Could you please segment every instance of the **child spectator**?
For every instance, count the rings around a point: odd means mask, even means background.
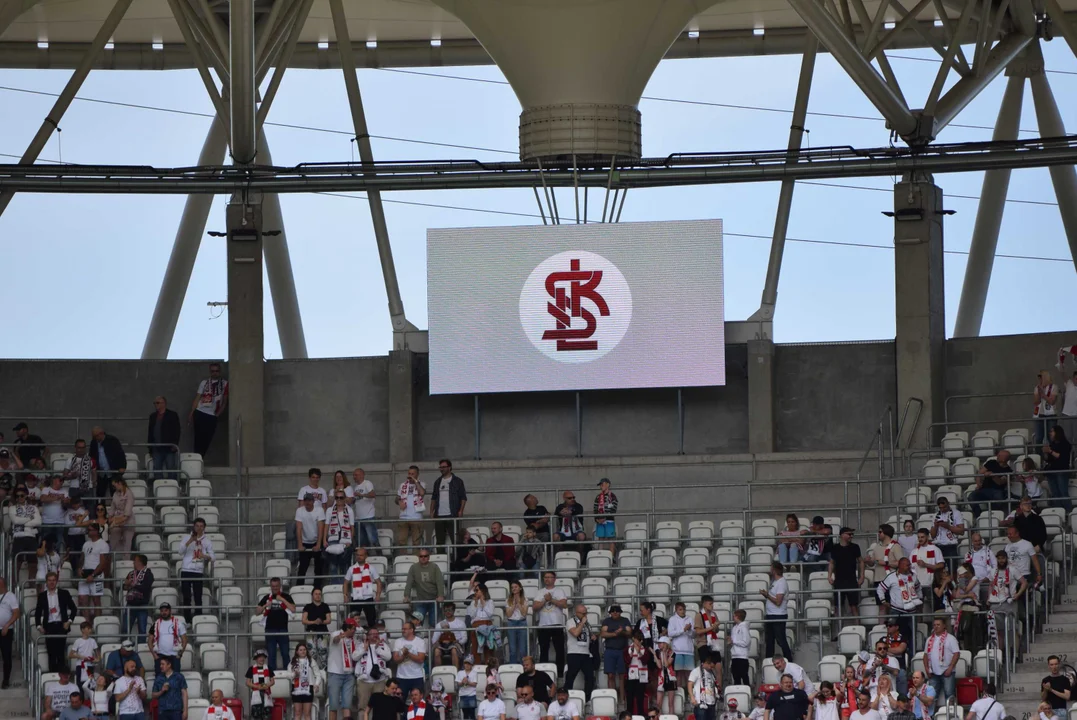
[[[253,720],[265,720],[270,717],[273,705],[273,700],[270,693],[274,680],[273,672],[266,664],[268,653],[265,649],[260,649],[255,652],[254,659],[254,665],[249,668],[245,675],[247,688],[251,691],[250,702],[250,715]]]
[[[101,658],[97,641],[92,637],[93,625],[89,622],[83,622],[80,626],[81,637],[74,642],[69,653],[69,659],[78,661],[78,666],[76,677],[76,683],[81,687],[91,681],[94,674],[94,666]]]
[[[491,657],[487,665],[486,676],[486,683],[487,687],[495,687],[497,690],[497,696],[500,700],[503,690],[499,669],[499,663],[496,657]]]
[[[438,720],[445,720],[446,716],[446,698],[444,690],[444,686],[440,678],[434,677],[431,684],[431,688],[428,701],[428,707],[436,713]]]
[[[474,666],[474,658],[469,654],[463,658],[463,668],[457,672],[456,682],[459,705],[464,720],[475,720],[477,704],[477,688],[478,672]]]

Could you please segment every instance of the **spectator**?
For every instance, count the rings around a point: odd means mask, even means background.
[[[970,536],[971,542],[971,547],[964,560],[971,564],[975,578],[978,582],[981,604],[986,600],[990,590],[990,585],[997,567],[995,556],[994,552],[984,544],[981,532],[973,531]]]
[[[406,720],[424,720],[426,712],[427,704],[423,698],[423,691],[419,688],[412,688],[408,694],[409,702],[405,715]]]
[[[245,672],[246,686],[250,692],[249,704],[251,717],[255,720],[267,720],[271,714],[272,704],[271,689],[275,682],[274,672],[267,667],[266,662],[268,653],[263,649],[257,649],[254,654],[253,665]],[[332,707],[332,698],[330,697],[330,707]]]
[[[133,568],[127,575],[123,583],[124,594],[123,631],[127,636],[133,627],[137,627],[137,643],[145,643],[148,621],[149,607],[154,579],[153,572],[147,567],[148,559],[144,554],[134,554],[133,559]]]
[[[298,554],[298,562],[297,575],[300,582],[304,580],[312,560],[314,565],[314,575],[313,586],[319,588],[323,585],[324,566],[321,541],[325,536],[325,513],[320,504],[316,504],[316,496],[308,492],[304,497],[301,507],[297,508],[295,513],[296,535],[302,547]]]
[[[885,523],[879,527],[877,538],[878,542],[870,547],[864,561],[865,565],[871,569],[871,580],[875,587],[897,566],[900,559],[905,556],[902,546],[894,539],[895,531],[892,525]]]
[[[951,506],[948,497],[940,496],[937,500],[937,511],[932,527],[932,542],[941,550],[943,557],[953,561],[958,555],[958,545],[960,538],[965,532],[965,523],[961,512]]]
[[[61,712],[59,716],[59,720],[81,720],[92,717],[91,709],[83,702],[81,693],[75,693],[70,696],[68,708]]]
[[[357,618],[361,615],[365,615],[368,628],[374,628],[377,620],[377,605],[380,601],[383,590],[383,585],[377,567],[370,565],[368,561],[368,550],[364,547],[358,547],[355,551],[355,562],[345,571],[343,591],[345,597],[349,599],[349,612],[351,616]]]
[[[40,536],[43,539],[51,539],[58,549],[63,549],[66,538],[67,520],[65,504],[70,500],[67,488],[63,486],[62,475],[53,475],[50,480],[49,484],[42,489],[39,509],[42,519],[42,524]]]
[[[598,484],[600,491],[596,496],[593,504],[594,520],[595,524],[594,535],[597,545],[599,540],[609,540],[607,548],[612,555],[616,555],[616,539],[617,535],[615,517],[618,506],[618,498],[610,489],[610,479],[602,478]]]
[[[322,475],[320,468],[313,467],[308,470],[308,481],[307,485],[300,489],[297,495],[297,500],[296,505],[298,509],[303,506],[306,495],[310,494],[314,496],[315,502],[318,507],[323,508],[327,504],[329,496],[325,489],[320,486],[320,482]]]
[[[574,544],[583,543],[586,539],[583,523],[583,507],[577,503],[573,492],[566,490],[563,494],[563,502],[555,507],[554,516],[556,523],[556,540]],[[583,556],[583,545],[577,545]]]
[[[717,720],[715,716],[719,694],[716,676],[714,672],[714,662],[709,652],[705,650],[701,652],[700,665],[694,668],[688,676],[687,683],[687,693],[694,707],[694,715],[697,720]],[[788,720],[783,717],[777,720]]]
[[[898,623],[900,634],[904,640],[913,639],[913,616],[923,605],[922,589],[917,574],[913,572],[909,558],[902,558],[898,563],[897,569],[886,576],[876,589],[878,603],[886,614],[893,614]]]
[[[477,705],[476,695],[479,672],[474,666],[474,660],[469,654],[463,658],[463,668],[457,672],[456,677],[457,698],[464,720],[475,720],[475,716]]]
[[[915,716],[909,708],[910,701],[908,695],[899,692],[896,699],[888,720],[915,720]]]
[[[434,658],[433,667],[442,666],[447,659],[455,669],[459,669],[468,640],[467,625],[464,620],[455,616],[455,602],[449,601],[443,604],[443,619],[436,624],[432,636],[434,640],[433,652]]]
[[[646,711],[646,693],[649,677],[649,668],[653,663],[653,655],[649,649],[643,645],[643,634],[637,629],[631,631],[629,646],[624,651],[626,670],[624,685],[627,709],[635,715],[644,715]]]
[[[261,599],[258,605],[258,610],[262,613],[264,627],[266,647],[268,655],[268,665],[271,671],[276,671],[276,662],[278,654],[281,660],[281,667],[286,666],[290,658],[288,628],[289,614],[295,612],[295,604],[290,595],[282,591],[282,585],[280,577],[275,577],[270,580],[270,592]]]
[[[412,609],[421,616],[421,622],[433,625],[436,620],[436,605],[444,601],[445,591],[445,583],[440,567],[430,562],[430,551],[426,549],[421,549],[418,554],[418,562],[412,565],[408,572],[404,590],[404,602],[411,603]],[[408,690],[406,684],[402,684],[402,688]]]
[[[935,571],[942,568],[944,564],[942,552],[938,547],[930,543],[930,531],[924,527],[917,532],[919,544],[910,556],[911,562],[921,586],[925,592],[933,585]]]
[[[36,506],[28,502],[28,492],[25,487],[17,486],[14,492],[15,503],[7,508],[10,520],[13,539],[11,552],[15,560],[16,574],[23,563],[27,563],[30,576],[36,577],[36,551],[39,546],[39,530],[42,523],[40,512]]]
[[[896,617],[888,617],[886,621],[886,634],[884,638],[887,656],[897,664],[896,687],[907,689],[908,683],[906,674],[907,652],[909,647],[908,638],[902,634],[901,626]],[[892,663],[887,663],[888,666],[893,667]]]
[[[567,667],[564,679],[565,687],[573,687],[577,675],[583,673],[585,697],[590,698],[595,685],[595,676],[591,653],[591,640],[593,636],[593,630],[590,625],[586,606],[582,604],[576,604],[574,614],[566,623],[567,659]]]
[[[402,636],[395,641],[393,648],[393,658],[397,665],[396,670],[396,677],[403,692],[410,694],[413,689],[422,693],[425,685],[425,664],[428,650],[427,641],[415,635],[415,622],[408,621],[403,624]]]
[[[28,501],[37,506],[39,505],[40,496],[44,483],[41,481],[46,478],[43,462],[42,458],[33,458],[30,468],[35,472],[24,474],[21,484],[26,488],[28,495]]]
[[[981,608],[979,583],[971,563],[966,562],[959,566],[952,596],[952,605],[958,613],[958,624],[955,628],[961,645],[975,657],[979,650],[985,648],[985,642],[982,636],[982,620],[976,613]]]
[[[851,720],[882,720],[880,713],[871,707],[871,693],[865,689],[861,689],[857,694],[857,709],[850,714]]]
[[[792,678],[795,688],[802,690],[810,695],[815,691],[815,687],[802,666],[792,662],[780,655],[775,655],[772,659],[773,667],[780,673],[787,674]]]
[[[339,711],[344,718],[350,718],[352,702],[354,696],[356,679],[354,665],[359,656],[359,645],[355,639],[357,624],[353,618],[346,618],[343,623],[341,630],[331,633],[327,663],[328,717],[332,720],[336,719]]]
[[[1028,586],[1025,576],[1009,568],[1009,557],[1003,549],[997,552],[996,569],[990,585],[988,604],[995,614],[1001,614],[1018,615],[1018,604],[1023,598]]]
[[[386,677],[384,690],[371,696],[369,703],[369,707],[364,720],[396,720],[407,711],[407,706],[401,697],[402,692],[396,680]]]
[[[838,683],[835,689],[840,698],[841,716],[843,720],[847,720],[856,706],[860,683],[858,675],[860,669],[852,664],[845,667],[842,681]],[[860,651],[859,656],[862,664],[868,655],[867,651]]]
[[[306,632],[306,651],[312,661],[321,666],[327,666],[329,624],[333,621],[331,607],[323,601],[323,590],[316,588],[312,590],[311,602],[305,605],[302,611],[301,621]]]
[[[63,472],[63,477],[67,481],[70,490],[76,490],[84,497],[94,496],[97,486],[97,470],[95,461],[88,453],[86,441],[80,438],[75,441],[74,448],[74,454],[68,461]]]
[[[1034,389],[1034,409],[1035,427],[1033,443],[1038,446],[1043,443],[1050,429],[1056,426],[1057,420],[1058,387],[1054,384],[1049,370],[1043,370],[1038,373],[1037,380],[1037,385]]]
[[[130,491],[126,482],[121,474],[113,478],[112,483],[114,490],[109,508],[109,541],[114,550],[126,556],[131,550],[135,530],[134,505],[134,494]]]
[[[485,692],[485,699],[480,703],[477,709],[477,716],[478,720],[506,720],[506,708],[504,702],[499,698],[497,689],[493,687],[487,686]],[[409,714],[407,720],[418,720]]]
[[[43,461],[48,454],[48,449],[44,441],[40,436],[30,433],[28,426],[25,422],[19,422],[13,429],[16,435],[14,442],[19,461],[22,467],[32,466],[32,460],[39,459]]]
[[[14,487],[16,483],[15,477],[23,467],[17,453],[13,453],[6,447],[0,447],[0,502],[6,500]],[[0,433],[0,443],[4,442]]]
[[[173,666],[172,657],[162,656],[157,664],[160,669],[154,680],[151,698],[157,702],[157,720],[183,720],[187,717],[188,709],[188,688],[185,677]]]
[[[333,582],[342,582],[345,573],[351,564],[353,546],[354,516],[344,489],[338,487],[333,490],[333,505],[324,512],[325,518],[322,528],[321,544],[324,548],[326,563]]]
[[[110,529],[110,520],[108,516],[108,507],[103,501],[95,502],[93,510],[93,517],[87,518],[79,525],[87,530],[91,524],[97,524],[101,532],[101,537],[106,537]]]
[[[212,362],[209,366],[209,377],[200,381],[188,418],[188,423],[193,425],[194,433],[194,452],[205,458],[215,433],[219,417],[224,414],[228,403],[228,381],[221,378],[221,364]]]
[[[765,623],[764,627],[765,645],[765,651],[768,656],[774,653],[775,643],[781,649],[785,657],[792,659],[792,653],[789,647],[785,627],[788,616],[788,606],[789,594],[787,582],[784,578],[784,566],[776,560],[771,566],[770,573],[772,581],[769,589],[758,591],[765,599]]]
[[[147,695],[147,689],[144,679],[138,671],[136,663],[128,659],[123,666],[123,675],[116,680],[113,686],[113,691],[120,720],[140,720],[144,717],[145,709],[144,703]]]
[[[552,571],[546,571],[543,575],[543,587],[536,593],[532,605],[533,612],[537,614],[538,628],[536,633],[540,656],[540,662],[545,663],[549,661],[549,650],[551,643],[554,647],[557,667],[564,667],[565,640],[564,628],[566,621],[565,610],[569,602],[564,591],[556,586],[556,574]]]
[[[937,613],[948,614],[952,613],[953,609],[952,599],[953,585],[952,578],[948,569],[944,567],[936,571],[934,574],[932,585],[932,610]]]
[[[231,708],[224,705],[224,695],[222,690],[218,689],[211,692],[210,705],[205,711],[204,719],[208,720],[237,720]]]
[[[533,689],[535,699],[544,704],[548,705],[554,697],[555,686],[554,681],[549,675],[536,669],[534,659],[530,656],[526,656],[523,660],[523,672],[517,678],[515,686],[517,690],[523,687],[529,687]]]
[[[20,605],[15,595],[8,590],[6,579],[0,576],[0,660],[3,664],[3,675],[0,689],[8,689],[10,685],[10,680],[13,667],[13,644],[15,633],[15,626],[22,614]]]
[[[686,686],[689,674],[695,665],[695,630],[694,619],[686,617],[686,605],[682,602],[676,602],[675,607],[675,614],[669,618],[667,629],[675,655],[675,668],[678,678],[678,683],[682,686]],[[715,673],[719,686],[721,685],[720,654],[710,653],[711,660],[716,666]]]
[[[1012,525],[1006,529],[1009,542],[1004,549],[1009,559],[1009,564],[1013,571],[1028,581],[1031,587],[1037,587],[1042,581],[1042,569],[1033,544],[1028,540],[1021,538],[1017,527]]]
[[[727,711],[719,715],[719,720],[746,720],[746,716],[738,708],[739,704],[737,698],[730,698],[726,701]],[[653,718],[653,720],[658,720],[658,714],[654,712],[653,717],[650,713],[647,718]],[[825,717],[819,720],[826,720]]]
[[[64,543],[73,574],[78,575],[81,563],[81,553],[86,537],[86,529],[81,523],[88,519],[88,510],[84,507],[79,490],[74,490],[67,504],[64,523],[66,532]]]
[[[956,637],[947,632],[947,621],[943,618],[937,617],[933,624],[933,633],[927,638],[923,658],[924,672],[930,676],[930,684],[934,686],[936,696],[944,703],[948,697],[956,696],[956,675],[955,670],[959,657],[960,648]]]
[[[486,570],[486,556],[484,550],[466,528],[460,528],[457,537],[457,546],[454,551],[454,559],[450,568],[453,573],[472,575]]]
[[[81,686],[91,678],[93,673],[93,666],[101,659],[99,654],[97,641],[92,637],[93,629],[92,623],[83,621],[80,626],[80,638],[74,641],[68,654],[68,660],[78,662],[78,668],[76,672],[76,684]]]
[[[1032,457],[1026,456],[1021,462],[1021,473],[1016,476],[1024,488],[1024,494],[1033,500],[1036,505],[1037,509],[1043,506],[1041,500],[1044,496],[1042,484],[1043,476],[1037,471],[1036,462]]]
[[[803,553],[801,559],[804,564],[824,564],[829,562],[829,556],[828,547],[831,543],[832,527],[825,523],[823,516],[814,516],[811,521],[810,530],[805,539]]]
[[[203,593],[206,562],[215,561],[215,553],[212,541],[206,534],[206,521],[201,517],[194,519],[191,532],[180,540],[180,545],[183,551],[181,565],[181,583],[182,603],[184,607],[183,614],[187,622],[191,622],[194,614],[200,614],[203,606]]]
[[[423,541],[424,535],[422,521],[425,508],[425,497],[427,493],[425,486],[419,479],[419,470],[417,466],[413,465],[408,468],[406,480],[399,486],[397,494],[397,504],[400,509],[400,520],[396,528],[396,537],[397,553],[403,552],[405,548],[409,549],[419,546]]]
[[[96,459],[97,472],[96,498],[106,498],[111,495],[112,481],[126,472],[126,455],[119,439],[106,433],[102,427],[96,425],[92,430],[92,440],[88,452],[91,458]]]
[[[179,445],[182,431],[178,414],[173,410],[167,408],[167,402],[165,396],[158,396],[153,400],[154,410],[149,416],[146,442],[150,445],[155,479],[167,478],[174,479],[179,468]]]
[[[38,585],[38,592],[44,587],[45,579],[48,572],[59,572],[61,568],[62,559],[57,549],[55,542],[52,538],[48,538],[41,541],[35,554],[37,562],[37,571],[36,578]]]
[[[510,583],[509,593],[506,603],[504,614],[508,626],[509,662],[513,664],[520,664],[527,648],[527,638],[528,602],[521,583],[515,580]],[[570,657],[569,661],[570,667],[572,662]]]
[[[812,700],[813,720],[838,720],[840,709],[840,702],[835,693],[834,685],[828,681],[821,681],[818,693],[808,699]]]
[[[555,701],[549,704],[549,707],[545,715],[546,720],[580,720],[581,714],[581,710],[577,705],[575,701],[569,698],[567,686],[562,686],[557,689]]]
[[[1071,475],[1071,462],[1072,444],[1067,438],[1065,430],[1060,425],[1054,425],[1048,433],[1048,441],[1042,448],[1044,460],[1043,470],[1046,476],[1052,501],[1052,505],[1064,508],[1067,515],[1072,511],[1073,505],[1069,497],[1069,479]]]
[[[1014,471],[1010,463],[1011,453],[1004,449],[998,452],[995,458],[989,459],[980,470],[975,482],[977,489],[968,495],[968,499],[972,501],[973,515],[978,516],[983,512],[984,508],[981,502],[987,501],[991,510],[1007,510],[1007,502],[1009,498],[1009,480]]]
[[[786,528],[779,533],[778,549],[777,554],[778,560],[786,564],[799,562],[804,550],[804,538],[805,532],[800,526],[799,520],[796,514],[791,513],[786,516]]]
[[[456,519],[463,517],[467,501],[466,489],[463,481],[452,472],[452,462],[447,459],[441,459],[438,464],[441,474],[435,482],[431,492],[432,498],[431,515],[434,519],[435,544],[439,546],[450,543],[455,536]]]
[[[135,665],[136,671],[140,676],[144,676],[144,669],[140,657],[135,651],[135,644],[129,640],[124,640],[121,644],[119,649],[110,653],[106,660],[103,675],[111,684],[124,675],[126,664],[132,661]]]
[[[1041,702],[1037,708],[1037,712],[1039,713],[1039,720],[1056,720],[1057,717],[1054,711],[1048,702]]]
[[[734,623],[730,632],[730,643],[731,671],[734,685],[749,685],[749,653],[751,640],[750,633],[750,628],[745,610],[738,609],[733,612]]]
[[[187,628],[182,618],[173,616],[171,605],[165,601],[159,608],[159,617],[154,623],[152,632],[148,636],[148,643],[149,649],[156,662],[155,672],[159,674],[163,671],[160,658],[170,658],[172,662],[172,668],[178,671],[182,669],[180,660],[188,644]]]
[[[472,577],[470,588],[473,597],[472,602],[468,608],[467,613],[473,632],[471,639],[471,654],[475,657],[488,664],[490,658],[494,657],[501,644],[500,630],[493,624],[496,614],[494,602],[490,598],[489,591],[484,583],[478,582]]]
[[[983,696],[972,704],[965,720],[1002,720],[1007,717],[1007,713],[1003,705],[995,699],[996,689],[995,684],[991,682],[987,682],[984,686],[983,691]]]
[[[490,527],[490,535],[486,542],[485,552],[487,569],[492,572],[499,572],[506,575],[510,578],[517,569],[515,546],[513,539],[503,533],[502,523],[494,521]]]
[[[538,503],[538,498],[532,494],[525,495],[524,501],[526,508],[524,515],[526,527],[533,529],[538,539],[542,542],[546,543],[550,542],[550,537],[549,512],[546,507]]]
[[[1041,682],[1042,690],[1042,700],[1048,703],[1054,714],[1060,720],[1068,720],[1068,706],[1072,696],[1073,687],[1067,675],[1060,672],[1060,658],[1056,655],[1050,655],[1048,659],[1049,675],[1045,676]]]
[[[525,527],[523,537],[520,543],[518,564],[521,569],[532,571],[539,571],[543,566],[547,557],[546,546],[542,545],[533,528],[529,527]]]
[[[1031,498],[1023,497],[1016,511],[1009,516],[1001,523],[1003,527],[1013,526],[1017,528],[1019,536],[1032,544],[1037,553],[1042,553],[1048,538],[1046,526],[1041,516],[1034,511]]]
[[[603,666],[607,676],[607,687],[617,690],[619,698],[624,696],[624,675],[626,671],[624,656],[624,651],[627,646],[632,630],[631,623],[626,619],[622,617],[622,608],[616,604],[609,607],[609,614],[602,624],[600,631],[600,636],[604,641]]]
[[[1069,437],[1073,437],[1077,436],[1077,372],[1074,372],[1072,378],[1066,381],[1065,386],[1065,392],[1062,410],[1062,415],[1066,418],[1065,422],[1068,429],[1066,433]],[[1058,720],[1065,720],[1065,718],[1061,718]],[[2,442],[2,437],[0,437],[0,442]]]
[[[112,694],[113,688],[111,677],[115,677],[110,674],[101,673],[93,677],[83,688],[90,709],[95,720],[106,720],[111,716],[110,705],[114,706],[115,701]],[[112,653],[110,657],[119,655],[118,651]]]
[[[896,681],[900,670],[900,664],[896,658],[890,655],[888,642],[886,638],[877,640],[874,647],[874,655],[865,663],[861,687],[873,690],[884,677]]]
[[[852,541],[854,529],[849,527],[842,527],[840,531],[839,544],[831,543],[829,547],[830,560],[828,574],[828,579],[835,592],[835,610],[841,615],[844,605],[848,605],[850,615],[855,618],[859,616],[860,589],[864,583],[865,565],[860,546]]]
[[[523,687],[516,690],[516,703],[515,712],[517,720],[540,720],[544,717],[543,706],[534,700],[534,692],[532,688],[528,687]]]
[[[380,547],[380,542],[375,521],[376,511],[376,493],[373,483],[365,478],[365,471],[361,468],[356,468],[353,472],[354,487],[353,491],[354,503],[353,508],[357,525],[356,536],[358,544],[371,548]]]
[[[318,678],[319,666],[311,655],[309,646],[304,642],[298,642],[289,669],[291,676],[291,697],[295,720],[310,720],[314,696],[318,688]]]
[[[104,578],[108,575],[111,564],[111,546],[101,537],[98,525],[92,524],[88,528],[88,538],[83,547],[83,564],[81,570],[81,579],[78,585],[79,606],[83,608],[83,616],[91,618],[100,614],[101,600],[104,594]],[[88,610],[92,607],[97,609]]]
[[[677,682],[675,666],[675,654],[672,649],[670,640],[667,636],[663,636],[658,639],[655,654],[658,677],[656,691],[658,709],[666,706],[666,714],[674,714],[675,700],[679,687]],[[649,711],[648,718],[652,715]]]
[[[644,646],[653,649],[658,639],[667,634],[668,626],[668,620],[655,614],[656,606],[653,602],[644,601],[639,604],[639,620],[635,623],[636,628],[642,633]],[[700,618],[702,611],[696,614],[696,620]],[[704,605],[706,605],[706,600],[708,596],[704,596]],[[694,629],[700,627],[696,622]]]
[[[345,497],[345,503],[349,508],[354,510],[354,491],[349,482],[346,473],[339,469],[334,472],[333,477],[332,485],[327,495],[327,500],[324,507],[327,513],[330,507],[334,505],[336,491],[341,491]]]
[[[72,682],[70,669],[65,665],[57,670],[59,677],[59,681],[52,684],[45,696],[45,705],[42,720],[57,720],[62,712],[70,706],[70,698],[81,694],[77,684]]]
[[[392,651],[387,643],[381,638],[379,630],[374,626],[367,630],[365,641],[360,648],[361,656],[356,666],[356,672],[358,683],[358,709],[360,713],[365,713],[374,697],[384,692],[389,676],[388,664],[392,658]]]

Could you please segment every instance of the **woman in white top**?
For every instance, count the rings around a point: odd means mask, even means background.
[[[813,708],[814,712],[812,716],[814,720],[839,720],[840,714],[840,703],[836,695],[833,684],[828,681],[821,681],[819,687],[818,692],[813,694],[810,698],[813,704]]]
[[[463,660],[463,668],[457,672],[456,679],[457,695],[464,720],[475,720],[477,704],[477,685],[479,677],[479,672],[474,666],[474,658],[468,654]]]
[[[354,491],[346,475],[343,470],[338,470],[334,472],[333,483],[333,490],[343,490],[346,497],[345,502],[351,508],[355,502],[354,495]],[[334,492],[327,493],[327,499],[323,505],[327,513],[329,509],[334,503]]]
[[[515,664],[520,664],[527,651],[527,615],[529,603],[521,585],[517,580],[510,583],[509,595],[506,601],[505,614],[508,626],[509,662]]]
[[[473,574],[470,583],[470,588],[473,598],[467,612],[473,631],[471,642],[471,651],[473,656],[478,659],[479,664],[485,664],[501,645],[500,633],[493,623],[495,612],[495,607],[485,583],[477,582],[477,574]]]
[[[883,720],[886,720],[888,716],[892,711],[893,705],[896,702],[898,694],[892,687],[891,679],[889,675],[884,673],[878,679],[876,687],[872,688],[871,695],[871,708],[877,711]]]
[[[1068,437],[1072,438],[1077,437],[1077,372],[1074,372],[1072,378],[1065,382],[1065,391],[1063,399],[1062,415],[1065,419],[1063,422]]]
[[[1034,415],[1036,419],[1033,443],[1037,446],[1042,445],[1050,428],[1055,425],[1058,411],[1057,404],[1059,397],[1058,386],[1054,384],[1049,370],[1042,370],[1039,374],[1039,381],[1034,390]]]
[[[905,557],[910,557],[918,544],[918,540],[915,525],[912,520],[908,519],[903,522],[903,532],[896,539],[904,552]]]
[[[1034,507],[1040,507],[1042,504],[1041,500],[1044,493],[1041,483],[1043,476],[1036,473],[1037,468],[1034,460],[1030,457],[1025,457],[1022,462],[1021,469],[1023,471],[1019,474],[1017,479],[1022,483],[1024,494],[1033,500]]]

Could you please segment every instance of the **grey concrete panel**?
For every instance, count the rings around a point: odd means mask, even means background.
[[[678,453],[678,419],[676,390],[671,388],[609,391],[590,391],[581,393],[583,439],[582,455],[587,456],[609,456],[670,455]]]
[[[415,390],[416,394],[416,460],[435,461],[442,457],[458,458],[473,458],[475,446],[474,427],[474,397],[469,395],[443,395],[431,396],[429,392],[429,355],[418,355],[416,366]]]
[[[722,387],[686,388],[682,390],[685,418],[685,454],[743,453],[748,451],[748,408],[747,345],[726,345],[726,385]]]
[[[480,399],[480,454],[482,459],[522,459],[544,457],[575,457],[577,445],[575,397],[573,393],[555,392],[484,394]],[[527,414],[527,421],[522,423],[524,407]]]

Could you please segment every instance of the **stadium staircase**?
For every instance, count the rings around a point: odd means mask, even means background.
[[[16,648],[13,664],[14,668],[11,680],[11,687],[7,689],[0,689],[0,717],[9,718],[16,720],[32,717],[29,695],[21,664],[19,653]]]
[[[1070,585],[1039,634],[1033,637],[1029,652],[1021,654],[1021,662],[1002,687],[999,697],[1011,715],[1020,716],[1019,713],[1033,712],[1041,699],[1041,680],[1049,673],[1047,669],[1047,658],[1052,655],[1058,655],[1064,666],[1077,664],[1077,582]],[[1070,707],[1077,703],[1077,698],[1071,698]]]

